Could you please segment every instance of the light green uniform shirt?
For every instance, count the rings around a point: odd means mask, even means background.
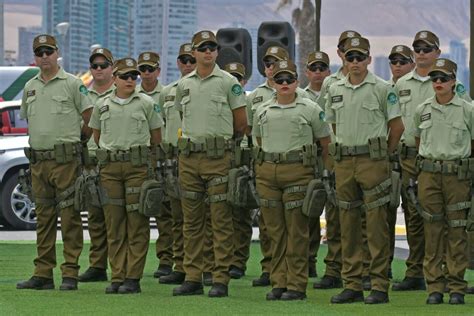
[[[165,121],[165,131],[163,139],[163,142],[167,143],[171,143],[173,146],[177,146],[178,136],[178,129],[181,128],[182,123],[179,111],[176,109],[175,105],[176,89],[179,81],[175,81],[175,82],[163,88],[160,94],[158,102],[161,108],[161,113]]]
[[[336,141],[341,144],[347,146],[367,145],[370,138],[383,136],[387,136],[388,132],[387,122],[395,118],[401,116],[399,103],[395,91],[386,81],[369,72],[361,84],[354,86],[349,81],[349,76],[332,84],[329,88],[327,96],[326,111],[326,120],[327,122],[336,124]]]
[[[306,91],[308,96],[313,102],[317,102],[318,97],[319,99],[320,91],[316,91],[312,90],[309,84],[308,85],[306,88],[304,88],[305,93]]]
[[[298,95],[292,104],[286,105],[279,105],[275,97],[268,101],[257,109],[254,118],[254,135],[261,138],[261,146],[264,152],[281,153],[300,149],[305,145],[314,143],[314,139],[326,137],[330,135],[330,130],[328,125],[324,119],[325,114],[318,105],[307,98],[303,98]]]
[[[149,92],[145,91],[142,86],[141,84],[136,87],[136,92],[145,94],[152,98],[153,102],[156,107],[155,111],[157,111],[162,115],[161,111],[161,107],[157,104],[159,104],[159,97],[162,91],[163,87],[160,82],[157,82],[157,84],[153,90]],[[166,139],[166,134],[164,129],[162,129],[162,139]]]
[[[101,99],[104,98],[114,91],[116,85],[112,84],[111,87],[104,92],[100,94],[93,88],[89,89],[89,96],[94,105]],[[89,154],[92,158],[96,156],[95,152],[98,148],[98,147],[94,140],[94,139],[93,135],[89,140],[87,144]]]
[[[80,141],[82,114],[87,109],[92,108],[93,104],[88,95],[88,91],[80,79],[66,72],[61,67],[55,77],[45,83],[41,77],[41,72],[26,83],[23,94],[20,113],[20,117],[28,120],[29,138],[29,143],[32,148],[36,150],[52,150],[55,144],[67,142],[71,142],[75,143]]]
[[[241,86],[235,77],[224,71],[216,64],[211,74],[205,78],[201,78],[195,70],[179,80],[176,91],[175,105],[177,110],[183,113],[182,130],[182,137],[188,138],[195,143],[204,143],[206,138],[213,137],[224,137],[224,139],[231,139],[234,133],[233,124],[233,115],[232,111],[246,105],[245,97]]]
[[[474,137],[473,127],[474,123],[474,109],[471,103],[455,95],[453,99],[446,105],[441,105],[437,102],[436,97],[431,97],[417,107],[414,114],[413,125],[413,134],[420,139],[419,154],[423,157],[435,160],[453,160],[465,158],[471,156],[471,141]]]
[[[323,82],[320,92],[319,97],[318,95],[317,101],[318,105],[324,110],[325,110],[326,102],[326,97],[329,87],[334,83],[340,80],[345,78],[345,76],[342,72],[342,68],[340,68],[337,72],[326,77]]]
[[[135,92],[122,105],[119,101],[114,91],[111,94],[95,105],[89,125],[91,128],[100,130],[100,134],[99,147],[105,149],[113,151],[120,150],[128,150],[135,145],[150,145],[150,130],[161,128],[164,124],[159,113],[155,111],[156,108],[152,99],[144,94]]]
[[[417,106],[424,102],[429,98],[433,97],[435,93],[432,86],[432,83],[428,77],[423,78],[418,75],[414,69],[413,71],[398,79],[395,85],[395,88],[398,94],[402,114],[402,118],[405,126],[405,131],[402,137],[402,141],[409,147],[416,147],[413,123],[413,117]],[[467,94],[463,85],[459,81],[456,86],[456,93],[460,96],[469,101],[470,101],[470,97]]]

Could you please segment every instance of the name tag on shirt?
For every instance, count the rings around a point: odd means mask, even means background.
[[[175,100],[175,96],[173,95],[169,95],[165,97],[165,102],[173,101]]]
[[[399,93],[399,95],[400,97],[409,96],[411,95],[411,90],[409,89],[405,90],[401,90]]]
[[[343,96],[341,95],[335,95],[337,96],[332,96],[331,100],[333,104],[334,103],[341,102],[343,101]]]
[[[28,90],[26,96],[27,94],[27,97],[35,96],[35,90]]]
[[[99,113],[101,114],[105,112],[109,111],[109,105],[104,105],[99,108]]]
[[[183,98],[184,96],[188,96],[190,94],[190,90],[189,89],[185,89],[185,91],[184,89],[182,94]]]
[[[263,101],[263,96],[258,96],[260,97],[255,97],[252,101],[253,104],[255,104]]]
[[[431,119],[431,113],[427,113],[422,115],[421,114],[420,120],[421,122],[426,121]]]

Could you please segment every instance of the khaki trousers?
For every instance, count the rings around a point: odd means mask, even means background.
[[[325,275],[339,278],[341,277],[342,261],[341,238],[341,234],[339,216],[339,209],[335,206],[330,203],[326,203],[325,211],[326,221],[326,231],[328,251],[326,256],[324,260],[326,266]]]
[[[63,248],[64,263],[61,265],[62,277],[78,278],[79,267],[78,262],[83,246],[83,242],[82,221],[79,212],[75,211],[72,205],[58,210],[56,202],[52,204],[39,202],[39,199],[53,200],[64,191],[74,185],[77,176],[79,166],[77,161],[73,161],[65,164],[59,164],[53,160],[44,160],[30,165],[32,178],[32,186],[33,194],[37,200],[36,205],[37,225],[36,232],[37,256],[34,260],[35,269],[34,276],[53,279],[53,268],[56,267],[56,236],[58,215],[61,216],[61,230],[64,247]],[[70,199],[73,195],[67,198]]]
[[[184,273],[183,263],[184,253],[183,226],[183,214],[181,204],[181,200],[176,198],[170,197],[170,202],[172,218],[172,223],[173,251],[173,255],[174,269],[175,271]]]
[[[470,181],[466,180],[458,180],[457,175],[443,175],[439,173],[422,172],[418,175],[418,191],[420,204],[424,211],[432,215],[442,215],[445,220],[433,221],[424,220],[425,246],[425,255],[423,267],[429,293],[437,292],[443,293],[446,280],[450,293],[459,293],[464,294],[467,284],[464,278],[465,271],[468,265],[467,250],[467,234],[464,227],[452,227],[448,224],[450,220],[465,220],[467,216],[467,209],[455,211],[446,211],[446,206],[466,201],[470,201]],[[443,273],[443,263],[445,262],[446,273]]]
[[[183,193],[182,202],[183,213],[184,257],[184,268],[187,281],[201,282],[204,267],[203,258],[203,248],[206,235],[206,219],[209,208],[212,227],[212,236],[215,259],[213,273],[213,282],[228,284],[229,280],[229,267],[232,261],[233,251],[233,235],[232,210],[225,200],[210,203],[210,208],[203,207],[204,201],[204,194],[207,193],[210,197],[227,193],[227,183],[209,186],[209,181],[218,178],[227,176],[231,165],[231,154],[227,151],[222,159],[208,159],[205,153],[192,153],[188,156],[181,154],[179,158],[179,179],[181,187],[184,192],[192,192],[201,197],[192,198]]]
[[[155,218],[159,235],[156,241],[156,255],[159,260],[159,265],[164,265],[173,266],[173,223],[172,210],[166,205],[162,204],[162,207],[158,217]]]
[[[309,228],[309,254],[308,261],[309,265],[315,265],[317,261],[317,253],[319,249],[321,239],[321,235],[320,218],[308,218]]]
[[[280,164],[264,162],[260,165],[256,164],[256,178],[257,190],[260,198],[271,201],[275,205],[262,206],[261,210],[272,245],[272,256],[270,277],[273,288],[284,288],[301,292],[306,292],[308,276],[309,232],[308,218],[301,213],[301,205],[290,209],[284,209],[285,203],[304,199],[305,192],[284,192],[285,188],[296,186],[306,186],[314,177],[314,170],[309,167],[303,167],[301,163],[287,164]]]
[[[150,237],[150,233],[149,218],[138,213],[138,211],[127,211],[125,206],[138,203],[139,197],[139,193],[125,193],[127,188],[132,187],[140,187],[148,177],[146,166],[134,166],[129,162],[110,162],[100,168],[100,175],[101,185],[108,199],[120,199],[125,201],[125,205],[120,205],[114,205],[106,200],[104,207],[105,220],[107,231],[108,249],[109,257],[112,273],[112,282],[123,282],[125,278],[132,279],[142,279]]]
[[[233,208],[233,218],[234,236],[233,234],[234,248],[233,265],[245,271],[246,269],[246,265],[250,255],[250,247],[253,229],[252,228],[252,224],[251,213],[249,209],[241,208]]]
[[[375,161],[366,156],[358,156],[356,157],[344,157],[339,161],[335,163],[336,183],[336,192],[338,200],[349,202],[361,201],[361,190],[371,190],[389,177],[389,162],[384,160]],[[363,212],[360,207],[346,209],[340,207],[341,240],[342,248],[342,277],[345,283],[345,288],[357,291],[362,291],[363,263],[364,259],[362,222]],[[387,213],[387,204],[372,208],[365,212],[367,241],[370,259],[369,275],[371,279],[372,290],[387,292],[389,286],[388,273],[389,255]],[[375,201],[387,194],[387,192],[362,197],[365,204]]]

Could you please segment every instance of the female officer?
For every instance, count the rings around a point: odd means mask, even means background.
[[[324,120],[324,112],[315,103],[308,99],[302,98],[295,92],[298,85],[296,66],[291,60],[276,62],[273,73],[273,78],[275,83],[276,95],[257,109],[254,119],[254,132],[258,143],[261,148],[257,156],[256,175],[257,189],[260,199],[261,209],[272,243],[272,265],[270,277],[273,289],[266,296],[267,300],[298,300],[306,298],[306,290],[308,275],[308,255],[309,241],[308,218],[302,214],[302,207],[306,189],[310,181],[314,179],[314,163],[307,163],[316,156],[306,156],[302,148],[312,148],[315,141],[319,138],[325,158],[327,151],[327,146],[330,141],[330,128]],[[314,152],[310,150],[307,154]]]

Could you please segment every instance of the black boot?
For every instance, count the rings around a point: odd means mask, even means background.
[[[356,302],[360,302],[364,301],[363,291],[356,291],[349,289],[344,289],[341,293],[336,295],[331,298],[331,303],[338,304],[351,303]]]
[[[227,297],[228,295],[228,287],[226,284],[218,283],[214,283],[208,293],[208,296],[211,297]]]
[[[325,275],[320,281],[313,284],[313,288],[316,289],[325,289],[342,288],[342,282],[341,278]]]
[[[92,267],[89,267],[84,273],[79,276],[79,282],[94,282],[107,281],[107,274],[105,269],[96,268]]]
[[[178,296],[195,295],[199,295],[203,294],[203,287],[202,283],[198,282],[188,281],[184,281],[181,286],[177,287],[173,289],[173,296]]]
[[[370,276],[365,276],[363,277],[362,278],[362,282],[363,290],[366,291],[370,291],[371,289],[371,281]]]
[[[465,304],[464,297],[465,296],[459,293],[453,293],[451,294],[450,295],[449,304],[454,305],[460,305]]]
[[[424,278],[405,277],[403,281],[398,283],[393,284],[392,289],[394,291],[405,291],[422,290],[426,290],[426,286],[425,283]]]
[[[281,300],[285,301],[296,300],[302,300],[306,299],[306,296],[305,292],[301,292],[292,290],[288,290],[281,295]]]
[[[266,300],[272,301],[275,300],[280,300],[283,293],[287,291],[287,289],[285,288],[273,288],[270,292],[266,294]]]
[[[468,287],[466,290],[466,294],[474,294],[474,286],[472,287]]]
[[[162,284],[181,284],[184,282],[185,278],[185,273],[183,272],[174,271],[170,274],[165,276],[161,276],[159,279],[159,283]]]
[[[212,276],[212,272],[203,272],[203,282],[204,286],[212,286],[213,282]]]
[[[389,302],[388,293],[376,290],[372,290],[370,294],[365,299],[365,304],[378,304],[387,303]]]
[[[141,293],[140,280],[141,279],[130,279],[126,278],[124,282],[118,289],[117,293],[120,294],[134,294]]]
[[[245,275],[245,271],[242,269],[235,266],[231,265],[229,270],[229,274],[232,279],[239,279]]]
[[[261,286],[269,286],[270,284],[270,274],[266,272],[263,272],[260,277],[261,278],[255,279],[252,282],[252,286],[256,287]]]
[[[317,277],[317,271],[316,266],[317,265],[309,263],[311,264],[308,265],[308,277],[313,278]]]
[[[67,291],[76,290],[78,289],[77,283],[78,285],[78,280],[73,278],[67,277],[63,277],[62,284],[61,284],[59,289],[63,291]]]
[[[53,279],[46,278],[42,277],[34,276],[28,280],[17,283],[16,288],[19,289],[27,289],[46,290],[50,290],[55,288]]]
[[[165,276],[171,274],[172,270],[172,268],[170,265],[160,264],[157,269],[153,274],[154,278],[160,278],[161,276]]]
[[[123,282],[113,282],[108,286],[106,287],[105,292],[107,294],[118,294],[118,290],[121,285],[123,285]]]
[[[443,294],[438,292],[434,292],[430,294],[429,295],[426,301],[426,304],[442,304],[443,302]]]

